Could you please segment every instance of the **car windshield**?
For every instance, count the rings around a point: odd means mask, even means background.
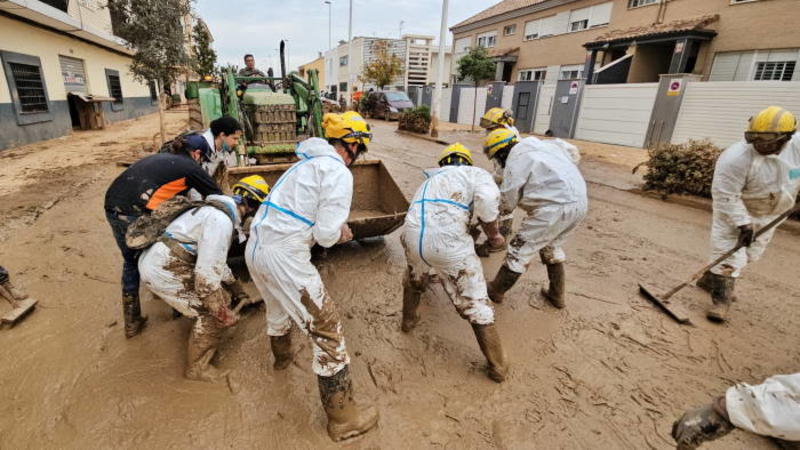
[[[388,101],[405,101],[410,102],[410,100],[408,96],[403,92],[387,92],[386,91],[385,96]]]

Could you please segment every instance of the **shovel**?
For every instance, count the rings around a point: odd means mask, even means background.
[[[11,292],[1,285],[0,286],[0,297],[4,298],[12,305],[13,309],[9,312],[0,318],[0,325],[8,324],[12,326],[18,322],[30,312],[33,310],[38,301],[29,297],[21,300],[16,299],[11,293]]]
[[[653,291],[641,283],[639,285],[640,293],[646,298],[652,302],[680,324],[691,324],[688,314],[680,305],[671,302],[671,297],[684,288],[698,280],[706,272],[731,256],[743,247],[740,243],[736,246],[710,263],[701,268],[686,281],[676,286],[665,294],[659,296],[653,293]],[[776,226],[791,215],[800,209],[800,205],[796,205],[782,214],[754,233],[754,240]]]

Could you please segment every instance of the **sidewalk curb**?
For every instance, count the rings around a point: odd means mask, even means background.
[[[417,138],[442,145],[450,145],[451,143],[438,138],[434,138],[430,136],[397,129],[394,133],[400,134],[406,136]]]

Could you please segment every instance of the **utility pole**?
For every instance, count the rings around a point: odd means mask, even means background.
[[[329,44],[328,49],[331,50],[332,48],[332,1],[330,0],[325,0],[324,3],[328,5],[329,13]]]
[[[438,137],[438,127],[439,117],[441,113],[442,87],[445,67],[446,51],[447,26],[448,8],[448,0],[442,0],[442,13],[440,35],[438,62],[438,66],[434,94],[433,99],[431,137]]]
[[[353,64],[353,37],[352,33],[353,13],[353,0],[349,0],[349,15],[348,38],[348,66],[347,93],[346,104],[352,106],[353,80],[353,74],[352,70]]]

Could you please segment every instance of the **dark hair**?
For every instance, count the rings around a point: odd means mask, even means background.
[[[245,54],[244,57],[245,61],[248,57],[250,58],[254,58],[253,54]]]
[[[216,137],[223,133],[227,135],[231,135],[238,131],[242,131],[242,127],[240,124],[235,118],[228,116],[224,116],[214,120],[210,124],[211,131],[213,136]]]

